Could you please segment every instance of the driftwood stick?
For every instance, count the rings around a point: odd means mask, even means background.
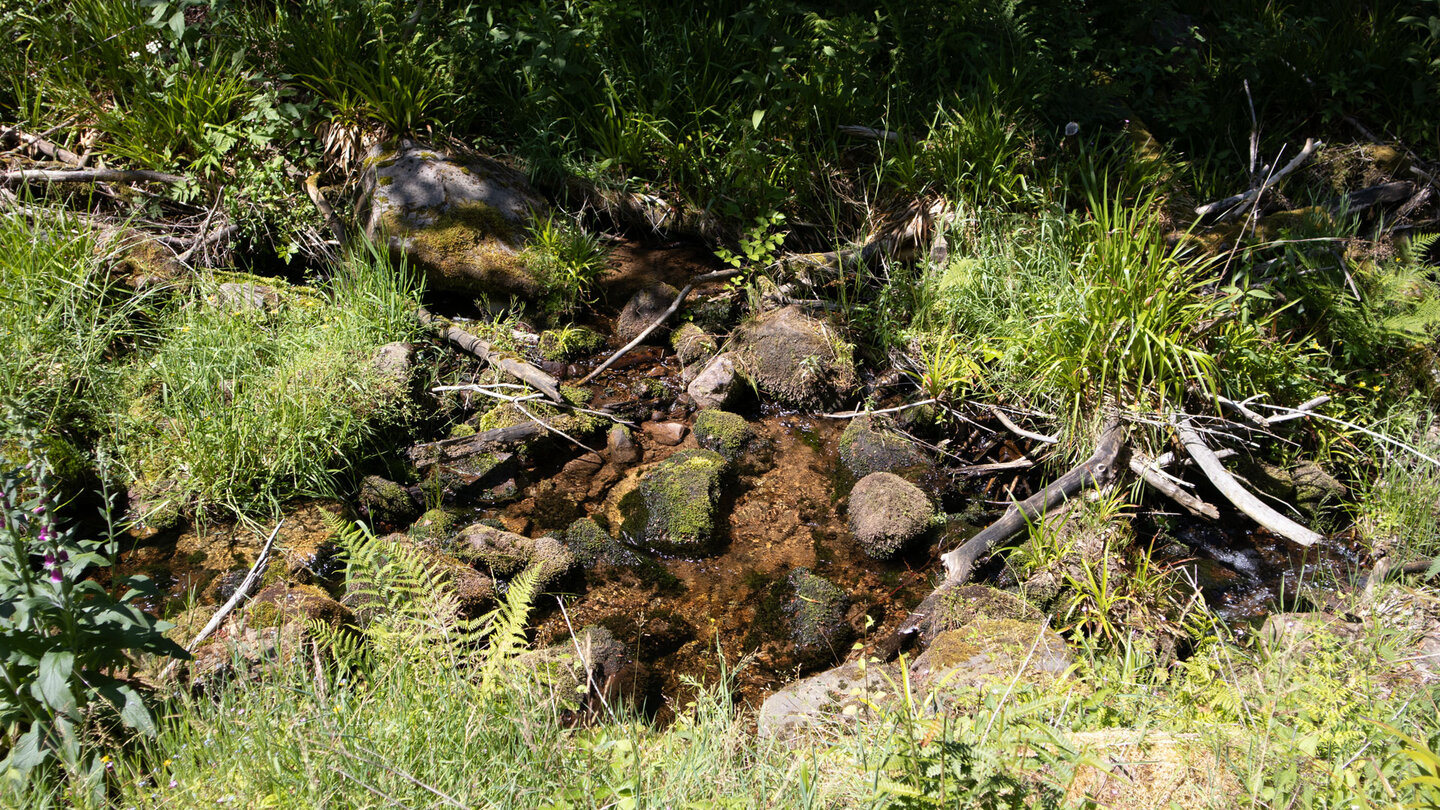
[[[998,408],[993,406],[988,409],[1009,431],[1021,437],[1048,444],[1055,444],[1059,442],[1059,438],[1030,431],[1020,427]]]
[[[701,284],[728,279],[740,274],[740,269],[709,272],[695,277],[681,290],[672,304],[636,337],[579,381],[577,385],[585,385],[638,345],[680,308],[689,293],[697,286]]]
[[[80,155],[63,148],[47,140],[42,136],[36,136],[17,131],[17,136],[21,142],[33,149],[53,159],[75,166],[83,166],[83,161]]]
[[[186,652],[192,652],[215,631],[247,595],[267,563],[279,530],[283,525],[285,519],[281,519],[276,525],[263,546],[257,560],[230,598],[211,618],[200,632],[185,648]],[[176,659],[170,662],[161,673],[161,679],[166,678],[180,660]]]
[[[325,219],[332,233],[343,250],[348,243],[347,233],[343,223],[320,189],[318,183],[320,173],[316,172],[308,176],[305,182],[306,192],[312,202]]]
[[[1184,447],[1214,486],[1237,508],[1263,527],[1298,544],[1308,547],[1324,539],[1321,535],[1287,518],[1265,504],[1238,483],[1223,466],[1220,461],[1195,430],[1193,423],[1188,417],[1176,421],[1177,432]]]
[[[979,464],[962,467],[955,471],[956,474],[965,477],[974,477],[996,473],[1026,469],[1034,466],[1034,461],[1027,458],[1023,458],[1010,461]]]
[[[1186,491],[1163,474],[1153,460],[1140,451],[1133,449],[1128,463],[1131,471],[1142,478],[1145,482],[1170,498],[1192,514],[1214,520],[1220,518],[1218,509]]]
[[[496,352],[492,344],[435,316],[422,307],[416,313],[422,324],[441,328],[443,337],[453,345],[487,363],[529,384],[554,402],[560,403],[564,401],[559,391],[558,382],[552,377],[529,363],[505,357]]]
[[[512,426],[493,429],[469,436],[416,445],[406,451],[406,458],[420,470],[433,465],[461,459],[477,454],[505,450],[542,434],[545,429],[531,421]]]
[[[1022,530],[1026,524],[1072,498],[1082,491],[1103,484],[1113,478],[1116,459],[1123,448],[1124,429],[1119,422],[1111,422],[1104,430],[1092,456],[1069,471],[1045,488],[1019,504],[1012,504],[1001,517],[957,549],[941,556],[946,572],[946,582],[963,583],[971,576],[975,563],[995,546]]]
[[[1241,214],[1254,204],[1265,191],[1308,161],[1323,143],[1312,139],[1307,139],[1300,153],[1280,170],[1269,177],[1257,188],[1204,205],[1195,209],[1198,218],[1204,220],[1214,215],[1215,219],[1222,220],[1232,218]]]
[[[866,415],[886,414],[900,412],[911,408],[923,406],[937,402],[934,398],[928,398],[923,400],[889,408],[874,410],[858,410],[823,414],[823,418],[838,419],[848,419]]]
[[[186,177],[167,173],[145,170],[89,169],[67,170],[43,170],[21,169],[0,173],[0,182],[30,182],[53,183],[78,182],[121,182],[125,183],[154,182],[177,184],[185,182]]]

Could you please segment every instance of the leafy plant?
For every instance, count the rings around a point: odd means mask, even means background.
[[[85,746],[86,724],[105,714],[117,717],[126,726],[142,734],[155,733],[155,718],[139,685],[121,674],[136,663],[133,656],[144,653],[185,658],[185,651],[162,634],[170,626],[145,613],[141,605],[157,595],[144,577],[129,577],[116,583],[122,595],[117,598],[93,577],[97,570],[111,567],[119,546],[113,531],[104,539],[91,539],[59,520],[51,470],[39,433],[13,411],[7,408],[0,480],[0,719],[7,750],[0,769],[29,779],[48,772],[57,765],[97,787],[104,770],[100,751]]]
[[[732,286],[747,286],[753,274],[770,266],[778,257],[778,251],[788,232],[781,230],[786,217],[776,210],[766,214],[757,216],[750,227],[739,238],[738,253],[725,247],[716,248],[716,255],[721,261],[736,269],[746,270],[745,274],[731,281]]]
[[[530,238],[522,258],[542,288],[543,309],[552,317],[570,314],[589,301],[589,291],[608,268],[608,252],[598,237],[566,218],[552,214],[534,218],[530,228]]]

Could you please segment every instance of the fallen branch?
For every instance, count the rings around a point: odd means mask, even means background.
[[[1006,428],[1016,435],[1043,443],[1050,444],[1058,444],[1059,438],[1023,429],[1016,424],[997,407],[991,406],[989,410]]]
[[[957,469],[955,473],[963,477],[975,477],[1002,472],[1026,469],[1034,466],[1035,462],[1027,458],[1022,458],[1011,461],[971,465]]]
[[[1103,484],[1113,478],[1115,461],[1123,448],[1124,429],[1118,421],[1106,426],[1092,455],[1045,488],[1019,504],[1012,504],[1000,518],[958,548],[941,556],[946,572],[946,583],[964,583],[971,576],[975,563],[995,546],[1019,532],[1029,523],[1085,490]]]
[[[534,387],[554,402],[563,403],[557,380],[529,363],[503,356],[496,352],[492,344],[435,316],[422,307],[417,310],[417,315],[422,324],[441,328],[443,337],[453,345],[487,363]]]
[[[534,423],[526,422],[512,426],[493,429],[468,436],[415,445],[405,451],[407,459],[419,470],[438,464],[459,460],[478,454],[502,451],[543,434],[544,428]]]
[[[1170,498],[1192,514],[1214,520],[1220,518],[1218,509],[1186,491],[1163,473],[1154,460],[1137,450],[1132,450],[1128,464],[1131,471],[1142,478],[1145,482]]]
[[[343,250],[348,243],[347,233],[343,223],[320,189],[318,183],[320,173],[316,172],[308,176],[305,182],[306,192],[312,202],[325,219],[329,228]]]
[[[283,518],[276,525],[263,546],[255,563],[227,602],[214,614],[206,625],[185,648],[187,653],[192,652],[215,631],[247,595],[267,563],[276,538],[284,522]],[[160,676],[162,680],[169,675],[180,659],[173,659],[162,671]]]
[[[121,182],[125,183],[156,182],[179,184],[187,180],[183,176],[148,170],[83,169],[73,170],[42,170],[22,169],[0,173],[0,182],[30,182],[53,183],[80,182]]]
[[[47,140],[42,136],[35,136],[17,130],[16,134],[19,140],[27,146],[55,160],[75,166],[83,165],[82,157],[71,151],[58,146]]]
[[[680,308],[687,296],[697,285],[728,279],[741,274],[739,269],[706,273],[695,277],[681,290],[672,304],[630,342],[613,354],[603,363],[580,380],[577,384],[584,385],[604,371],[624,355],[637,346],[652,332],[661,325]]]
[[[1201,206],[1195,209],[1198,218],[1203,221],[1214,216],[1214,221],[1223,221],[1242,214],[1252,206],[1265,191],[1308,161],[1323,143],[1312,139],[1307,139],[1300,153],[1280,170],[1269,177],[1257,188]]]
[[[840,419],[848,419],[866,415],[886,414],[900,412],[911,408],[923,406],[937,402],[937,399],[929,398],[924,400],[884,409],[874,410],[861,410],[823,414],[823,418]]]
[[[1176,421],[1175,426],[1182,444],[1209,480],[1231,503],[1261,526],[1280,536],[1307,547],[1323,540],[1323,536],[1287,518],[1265,504],[1238,483],[1225,469],[1216,455],[1204,442],[1195,429],[1192,421],[1187,417]]]

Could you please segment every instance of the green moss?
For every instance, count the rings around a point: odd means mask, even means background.
[[[684,323],[671,334],[671,344],[682,364],[687,365],[705,360],[714,355],[718,349],[717,341],[694,323]]]
[[[483,295],[512,294],[532,298],[540,293],[539,285],[526,269],[522,257],[512,246],[520,244],[523,236],[522,229],[491,206],[476,202],[455,205],[444,210],[420,209],[401,214],[391,210],[382,217],[381,228],[390,237],[405,239],[407,252],[414,261],[428,269],[432,285],[451,290]]]
[[[839,442],[841,462],[849,473],[857,480],[875,472],[907,472],[926,465],[926,459],[912,443],[896,431],[893,421],[886,417],[867,414],[851,420],[842,434]]]
[[[945,589],[941,594],[934,632],[939,633],[963,627],[978,619],[989,619],[1034,622],[1043,619],[1043,614],[1018,595],[982,585],[969,585]]]
[[[796,568],[787,580],[794,593],[787,606],[791,621],[791,633],[802,658],[823,657],[843,655],[852,633],[844,618],[850,602],[847,594],[836,585],[804,568]]]
[[[697,416],[692,427],[699,447],[718,452],[728,460],[733,461],[741,454],[750,440],[754,438],[754,431],[744,418],[736,414],[720,410],[709,409],[701,411]]]
[[[453,426],[449,433],[449,438],[461,438],[473,435],[477,432],[475,427],[465,423],[460,423]]]
[[[582,518],[572,523],[565,531],[564,540],[578,564],[584,567],[592,566],[603,560],[608,561],[616,547],[614,539],[591,518]]]
[[[430,542],[438,544],[444,544],[453,533],[458,520],[454,514],[439,508],[426,511],[410,528],[407,534],[410,538],[418,543]]]
[[[704,553],[710,550],[715,540],[715,517],[726,461],[720,454],[709,450],[685,450],[674,454],[649,472],[635,489],[625,495],[619,505],[624,519],[622,533],[652,550],[685,553]]]
[[[569,326],[559,329],[542,332],[539,339],[538,348],[542,357],[548,360],[559,362],[570,361],[594,354],[604,346],[605,338],[595,331],[580,326]]]

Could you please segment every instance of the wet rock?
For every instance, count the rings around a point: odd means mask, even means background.
[[[604,337],[595,331],[579,326],[570,326],[563,329],[542,331],[538,343],[538,350],[545,360],[558,363],[564,363],[592,355],[599,351],[604,346]]]
[[[627,302],[618,317],[615,326],[615,337],[623,343],[629,343],[647,328],[670,307],[680,292],[666,283],[658,283],[639,289]],[[668,330],[663,324],[649,334],[647,340],[652,343],[661,341]]]
[[[911,666],[910,677],[917,690],[953,697],[970,690],[991,688],[1004,689],[1018,677],[1020,683],[1043,685],[1050,683],[1064,675],[1074,661],[1067,644],[1057,633],[1040,623],[1006,619],[975,619],[960,629],[941,632]]]
[[[622,566],[632,565],[637,559],[634,553],[617,542],[613,537],[591,518],[582,518],[572,523],[563,534],[563,542],[570,553],[576,565],[582,568],[590,568],[599,564]]]
[[[696,449],[677,452],[645,473],[634,488],[620,499],[619,507],[622,518],[622,532],[627,541],[661,553],[702,554],[710,552],[716,542],[715,525],[725,459],[713,451]]]
[[[649,673],[626,646],[604,627],[585,627],[573,638],[541,650],[521,656],[519,666],[538,672],[543,678],[557,685],[554,695],[576,700],[569,711],[585,714],[594,714],[623,703],[638,705],[648,691]],[[572,716],[572,722],[580,722]]]
[[[273,309],[280,305],[280,294],[275,288],[251,282],[227,282],[219,285],[216,292],[216,304],[224,309],[237,311]]]
[[[334,519],[347,517],[344,504],[334,501],[309,501],[287,510],[285,521],[276,537],[276,546],[286,567],[286,575],[293,580],[308,581],[313,577],[326,579],[339,568],[338,552],[334,542],[334,532],[331,527]]]
[[[929,461],[921,450],[908,438],[898,432],[889,416],[868,414],[851,419],[841,436],[839,453],[842,464],[857,480],[876,472],[890,472],[913,477],[912,473],[923,473],[929,466]]]
[[[826,579],[814,574],[808,568],[796,568],[786,580],[792,596],[785,603],[784,610],[797,656],[805,666],[830,662],[843,657],[854,632],[845,619],[851,600],[843,590]]]
[[[715,338],[693,323],[686,322],[679,327],[671,335],[671,343],[681,364],[686,366],[707,361],[717,353],[718,345]]]
[[[715,357],[704,367],[687,387],[687,393],[699,409],[727,407],[737,399],[740,392],[739,375],[732,355],[727,352]]]
[[[611,463],[617,465],[627,465],[637,463],[641,457],[641,450],[627,426],[616,424],[610,429],[607,439],[607,450]]]
[[[763,393],[786,405],[809,409],[833,406],[856,389],[857,379],[852,347],[826,322],[810,317],[797,307],[789,306],[766,314],[738,329],[733,339],[738,369]]]
[[[366,232],[424,271],[430,289],[505,300],[514,295],[532,301],[543,289],[520,256],[532,215],[544,213],[549,207],[521,173],[489,158],[459,154],[402,141],[372,151],[367,185],[373,189],[367,202]]]
[[[531,538],[478,523],[470,526],[461,531],[453,546],[456,556],[464,561],[484,567],[498,577],[514,576],[533,563],[540,567],[540,583],[542,587],[551,584],[568,571],[574,561],[570,552],[557,538],[550,536]]]
[[[407,535],[417,543],[429,543],[438,546],[448,541],[454,534],[459,523],[459,518],[455,513],[438,508],[425,511],[408,530]]]
[[[872,708],[892,698],[894,684],[900,680],[897,666],[858,661],[848,663],[793,683],[770,695],[763,703],[757,717],[758,732],[763,736],[793,739],[809,729],[831,727],[835,722],[845,720],[853,723],[867,715]]]
[[[938,596],[937,607],[921,628],[921,642],[927,645],[939,634],[964,627],[973,621],[984,619],[1004,619],[1028,622],[1039,622],[1044,618],[1043,613],[1017,594],[982,585],[942,586]]]
[[[517,463],[513,454],[500,452],[474,454],[461,459],[439,463],[433,466],[430,473],[432,485],[462,502],[502,503],[519,497],[519,489],[516,480]]]
[[[934,509],[927,496],[918,488],[892,473],[878,472],[867,476],[856,484],[850,495],[849,510],[850,527],[863,551],[873,559],[887,559],[929,529],[935,517]]]
[[[730,462],[736,461],[755,436],[755,432],[744,418],[734,413],[716,409],[709,409],[700,412],[695,419],[693,428],[697,444],[702,448],[718,452]]]
[[[258,627],[276,626],[289,621],[318,622],[335,628],[354,623],[355,617],[352,611],[320,588],[310,585],[295,585],[279,582],[265,588],[255,595],[246,608],[250,622]]]
[[[408,490],[399,484],[376,475],[365,476],[362,481],[359,494],[360,512],[375,526],[399,527],[408,525],[420,515],[420,505],[411,496]]]
[[[642,425],[642,429],[651,440],[663,446],[676,446],[682,442],[687,431],[685,425],[673,422],[648,422]]]

